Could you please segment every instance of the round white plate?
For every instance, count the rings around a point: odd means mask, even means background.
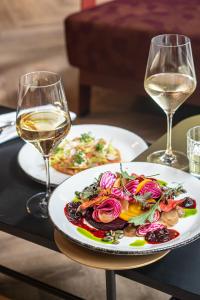
[[[140,255],[152,254],[158,252],[186,245],[186,244],[195,240],[200,236],[200,216],[199,218],[200,208],[199,180],[193,177],[189,174],[179,170],[161,165],[140,162],[123,163],[123,169],[130,173],[133,172],[139,174],[143,174],[147,176],[154,174],[159,174],[156,178],[166,181],[168,184],[176,182],[177,183],[181,183],[187,191],[186,196],[190,196],[197,200],[197,214],[186,218],[180,218],[178,223],[173,228],[181,234],[178,237],[168,242],[157,244],[145,244],[144,246],[136,247],[130,246],[130,243],[141,238],[135,237],[123,237],[118,245],[104,243],[89,239],[77,231],[77,227],[68,221],[64,213],[64,208],[67,202],[69,202],[73,199],[75,191],[80,191],[85,187],[93,183],[95,178],[96,178],[102,173],[108,170],[112,172],[121,171],[118,163],[101,166],[83,171],[67,180],[57,187],[50,198],[49,207],[49,215],[56,228],[76,243],[91,249],[115,254]]]
[[[118,127],[103,125],[99,125],[88,124],[84,125],[73,125],[66,139],[72,139],[76,137],[81,135],[82,133],[91,132],[95,138],[103,138],[108,141],[112,142],[113,146],[120,150],[121,156],[123,162],[127,162],[132,160],[138,156],[141,153],[147,149],[147,146],[144,140],[137,135],[127,130]],[[32,145],[27,143],[23,146],[19,152],[18,156],[18,160],[19,164],[24,171],[26,173],[30,176],[37,181],[44,183],[46,179],[45,168],[43,160],[41,154]],[[52,185],[57,185],[61,183],[70,176],[57,171],[50,167],[50,176]]]

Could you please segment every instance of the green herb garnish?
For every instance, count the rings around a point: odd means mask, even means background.
[[[88,143],[93,141],[94,139],[91,135],[91,133],[83,133],[82,135],[81,133],[80,140],[81,142]]]
[[[75,196],[80,199],[81,197],[81,192],[75,191]]]
[[[103,148],[104,148],[104,144],[102,143],[97,143],[95,147],[96,149],[96,151],[101,152],[102,152]]]
[[[144,202],[152,197],[152,193],[151,192],[147,192],[142,195],[135,195],[134,198],[138,203],[139,201],[142,205],[147,204]]]
[[[154,174],[146,176],[144,177],[149,178],[159,176],[161,174],[157,173],[159,174]]]
[[[54,154],[62,153],[63,152],[63,148],[60,147],[56,147],[55,151],[54,149]]]
[[[84,188],[82,192],[75,192],[76,196],[80,198],[81,199],[91,199],[95,196],[97,196],[99,192],[98,182],[99,181],[95,182],[87,187]]]
[[[164,192],[165,196],[167,199],[176,197],[180,195],[181,194],[186,193],[186,191],[181,184],[179,184],[175,187],[165,187]]]
[[[78,151],[74,156],[74,162],[78,164],[82,164],[81,163],[85,161],[83,160],[85,160],[83,156],[84,154],[84,152],[82,151]]]
[[[167,186],[167,182],[166,182],[162,180],[158,179],[156,180],[159,185],[164,187]]]
[[[152,207],[146,212],[145,213],[135,217],[130,218],[128,222],[134,224],[136,226],[143,225],[148,221],[152,223],[154,219],[154,215],[156,210],[157,210],[161,211],[160,210],[159,204],[163,196],[164,195],[162,195],[159,200],[158,200],[156,204],[152,205]]]
[[[125,171],[123,171],[121,162],[120,164],[120,168],[121,174],[124,179],[133,179],[131,180],[138,178],[136,176],[130,175]]]

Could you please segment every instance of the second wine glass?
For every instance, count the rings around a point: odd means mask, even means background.
[[[174,34],[163,34],[153,38],[151,42],[145,77],[144,84],[145,90],[152,98],[164,111],[167,117],[167,149],[154,152],[148,156],[147,160],[150,162],[163,164],[182,169],[188,169],[188,161],[187,157],[184,153],[177,151],[172,151],[171,141],[172,121],[174,113],[194,91],[196,87],[196,79],[193,61],[190,39],[184,35]]]
[[[34,146],[43,155],[46,171],[46,192],[36,194],[29,199],[27,203],[27,209],[29,213],[39,218],[48,218],[48,202],[50,194],[50,184],[49,161],[49,157],[55,148],[67,134],[71,126],[71,122],[64,91],[59,75],[55,73],[43,71],[38,71],[23,75],[20,79],[19,88],[19,94],[16,125],[17,131],[21,138]]]

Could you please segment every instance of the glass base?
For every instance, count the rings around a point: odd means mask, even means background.
[[[185,171],[188,170],[189,164],[188,158],[187,157],[184,153],[177,151],[173,151],[173,155],[171,156],[166,155],[165,150],[162,150],[151,153],[147,158],[147,161],[152,163],[156,163],[173,167],[178,169],[185,170]]]
[[[42,219],[47,219],[48,217],[48,202],[46,198],[46,194],[43,192],[41,193],[39,193],[33,196],[29,199],[28,200],[26,204],[26,208],[29,214],[30,214],[37,218]]]

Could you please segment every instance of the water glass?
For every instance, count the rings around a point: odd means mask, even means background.
[[[196,126],[188,130],[187,135],[187,154],[189,161],[189,170],[191,174],[198,178],[200,178],[200,126]]]

